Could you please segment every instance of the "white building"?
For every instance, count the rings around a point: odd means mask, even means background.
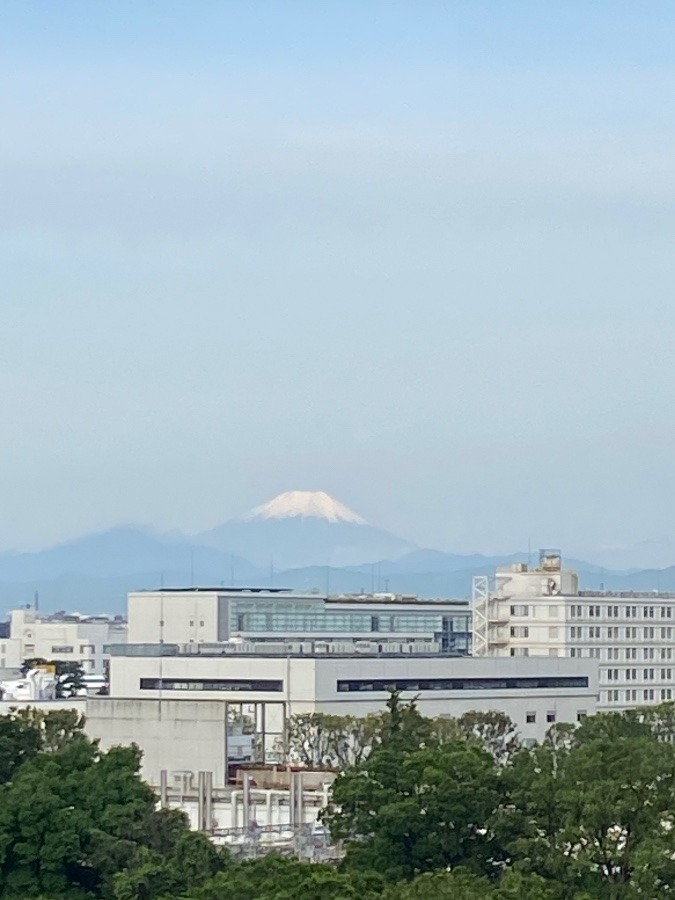
[[[324,596],[317,594],[303,594],[281,589],[223,588],[191,588],[132,592],[128,596],[128,639],[130,643],[214,644],[235,639],[260,643],[308,640],[356,644],[366,641],[385,652],[401,649],[401,645],[448,654],[470,654],[470,606],[465,600],[422,600],[416,597],[391,594]]]
[[[473,653],[482,657],[521,657],[534,656],[563,657],[594,661],[599,671],[599,710],[620,709],[675,700],[675,594],[658,592],[579,591],[579,579],[574,571],[563,568],[559,551],[541,551],[539,567],[531,570],[523,563],[497,570],[494,581],[482,576],[474,578],[473,617]]]
[[[248,714],[270,738],[264,756],[274,761],[274,747],[289,715],[314,712],[362,716],[383,710],[392,690],[399,690],[403,699],[415,699],[419,710],[424,716],[459,716],[471,710],[501,710],[513,720],[524,740],[541,740],[554,722],[574,722],[595,712],[597,692],[596,668],[592,662],[573,659],[499,659],[410,654],[362,654],[316,653],[308,646],[302,653],[248,652],[246,644],[236,652],[173,646],[130,645],[113,649],[110,666],[110,697],[94,700],[88,711],[91,728],[99,728],[99,720],[106,717],[117,741],[135,740],[145,751],[154,778],[159,768],[172,768],[165,759],[154,758],[149,742],[174,760],[173,768],[207,769],[223,774],[222,719],[230,709],[249,709]],[[197,726],[187,728],[179,739],[179,720],[201,717],[194,704],[203,701],[221,703],[219,745],[209,752]],[[200,766],[195,762],[211,752],[221,768],[212,760]],[[175,758],[181,745],[185,749],[179,765]],[[162,711],[162,703],[172,703]]]
[[[111,644],[120,644],[126,641],[126,624],[121,618],[113,619],[106,616],[83,616],[76,614],[69,615],[61,613],[50,615],[40,613],[32,609],[21,608],[12,611],[10,617],[10,637],[0,641],[0,668],[17,669],[25,659],[38,658],[76,662],[81,664],[86,675],[103,675]]]

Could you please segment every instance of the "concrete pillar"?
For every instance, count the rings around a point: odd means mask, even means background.
[[[250,821],[250,776],[248,772],[245,772],[243,776],[243,820],[242,824],[244,828],[248,828]]]
[[[167,808],[168,804],[168,779],[167,770],[163,769],[160,772],[160,804],[162,808]]]
[[[288,797],[289,811],[289,825],[293,827],[296,823],[296,813],[297,809],[296,798],[296,773],[291,770],[289,778],[289,793]]]
[[[212,820],[213,816],[212,810],[213,794],[213,774],[210,770],[205,773],[205,783],[204,788],[205,792],[204,801],[204,829],[207,833],[211,833],[213,829],[213,824]]]
[[[205,792],[204,788],[205,784],[205,771],[199,771],[198,774],[197,799],[197,830],[201,831],[205,831],[204,800]]]
[[[296,772],[296,802],[297,806],[296,819],[296,824],[301,826],[304,822],[304,801],[303,778],[303,772]]]

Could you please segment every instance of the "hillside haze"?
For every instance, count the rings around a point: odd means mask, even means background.
[[[352,509],[324,492],[288,491],[213,529],[192,537],[154,534],[138,527],[115,528],[35,552],[0,554],[0,611],[33,602],[35,591],[39,592],[41,609],[120,613],[126,611],[126,593],[131,590],[164,586],[274,586],[306,591],[342,593],[381,591],[416,594],[422,597],[469,597],[474,574],[492,575],[496,567],[527,560],[527,553],[493,556],[456,554],[417,547],[385,530],[373,526]],[[675,567],[617,571],[576,560],[566,562],[579,572],[582,587],[589,589],[632,590],[675,590]]]
[[[230,520],[211,530],[196,536],[195,542],[244,557],[256,565],[264,567],[293,568],[314,565],[347,566],[398,558],[415,548],[412,544],[388,532],[370,525],[357,513],[325,492],[289,491],[283,493],[239,518]]]

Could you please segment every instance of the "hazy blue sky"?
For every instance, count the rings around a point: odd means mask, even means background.
[[[0,14],[0,327],[0,548],[35,546],[125,521],[198,531],[291,488],[325,489],[376,523],[424,543],[457,550],[493,550],[552,544],[573,551],[675,536],[675,373],[675,5],[670,2],[348,2],[168,2],[33,2],[5,3]]]

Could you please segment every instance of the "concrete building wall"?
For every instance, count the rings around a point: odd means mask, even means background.
[[[218,612],[218,591],[188,590],[182,591],[144,591],[129,593],[128,598],[128,643],[158,643],[162,641],[169,643],[216,643],[219,639]]]
[[[199,656],[184,655],[164,657],[140,656],[114,657],[111,662],[111,698],[159,700],[186,697],[215,701],[250,704],[258,702],[285,703],[289,714],[320,712],[363,716],[384,709],[392,687],[399,687],[404,700],[415,698],[421,714],[428,716],[457,716],[470,710],[502,710],[515,721],[523,738],[541,740],[553,722],[576,722],[580,716],[595,713],[597,693],[597,665],[591,661],[545,658],[501,659],[493,658],[389,656],[329,656]],[[549,687],[533,686],[539,678],[554,679]],[[460,682],[454,687],[445,687],[438,682],[450,679]],[[582,678],[575,686],[561,680]],[[475,687],[465,680],[475,679]]]
[[[135,743],[143,750],[142,775],[153,786],[160,785],[160,773],[163,768],[170,773],[212,771],[216,787],[226,784],[225,746],[226,708],[223,702],[204,700],[126,700],[114,698],[89,698],[87,704],[87,732],[93,737],[100,739],[102,749],[106,750],[113,746]]]

